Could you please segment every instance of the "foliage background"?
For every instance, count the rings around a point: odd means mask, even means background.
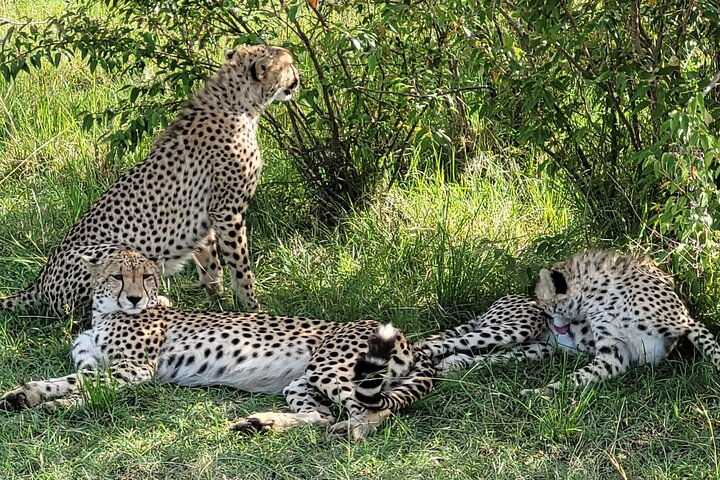
[[[0,73],[10,81],[21,72],[78,57],[94,72],[98,69],[123,79],[118,101],[83,116],[85,129],[97,123],[108,129],[109,160],[118,159],[166,124],[197,83],[215,68],[221,48],[247,43],[272,42],[292,49],[304,73],[303,88],[295,105],[266,117],[267,138],[290,156],[301,179],[302,201],[309,214],[327,225],[336,224],[351,207],[359,208],[395,183],[411,181],[416,171],[438,167],[450,182],[471,165],[482,167],[482,152],[503,153],[523,171],[544,172],[567,187],[568,198],[593,237],[630,239],[652,245],[661,261],[667,254],[693,295],[703,295],[703,279],[714,276],[717,259],[719,144],[717,139],[720,6],[683,1],[536,2],[328,1],[250,0],[242,3],[217,0],[191,1],[81,0],[71,2],[63,13],[40,23],[9,25],[2,43]]]

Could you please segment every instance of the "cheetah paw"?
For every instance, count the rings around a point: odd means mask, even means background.
[[[520,392],[521,395],[536,395],[547,399],[551,398],[554,394],[556,389],[550,385],[541,388],[533,389],[522,389]]]
[[[293,414],[277,412],[260,412],[243,418],[242,420],[235,423],[231,426],[231,430],[246,434],[282,430],[296,423],[293,421]]]
[[[464,354],[455,354],[440,361],[436,366],[437,373],[442,376],[446,375],[452,372],[466,369],[468,366],[473,364],[473,358]]]
[[[11,391],[0,397],[0,410],[11,412],[17,412],[34,406],[39,402],[39,398],[35,401],[34,396],[31,392],[26,392],[21,388]]]
[[[167,307],[171,307],[173,306],[173,302],[169,296],[163,295],[158,295],[157,300],[157,305],[160,306]]]
[[[337,440],[342,439],[348,439],[357,442],[362,440],[377,427],[375,426],[377,425],[358,422],[354,420],[348,420],[335,423],[328,428],[328,433],[330,437]]]
[[[343,421],[337,422],[329,426],[328,433],[331,438],[338,439],[349,439],[357,442],[363,440],[368,434],[372,432],[384,421],[391,415],[391,411],[388,409],[376,411],[367,411],[359,416]]]
[[[65,409],[73,407],[79,407],[85,405],[85,400],[82,396],[78,395],[72,395],[65,398],[62,398],[45,402],[41,404],[41,408],[45,411],[49,413],[53,413],[61,409]]]
[[[242,420],[233,424],[230,428],[232,430],[244,434],[249,434],[267,432],[273,428],[274,424],[272,421],[266,422],[258,418],[252,417],[247,417]]]

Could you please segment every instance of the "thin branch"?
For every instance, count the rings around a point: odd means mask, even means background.
[[[704,88],[702,93],[703,97],[706,97],[717,85],[719,81],[720,83],[720,71],[715,74],[715,75],[711,80],[709,84]]]
[[[0,24],[7,25],[25,26],[36,25],[45,25],[51,23],[55,19],[51,19],[40,21],[19,21],[12,19],[0,17]]]
[[[453,95],[461,92],[486,90],[495,91],[495,88],[491,85],[481,85],[477,86],[462,87],[431,93],[416,93],[400,92],[384,90],[380,90],[357,86],[351,87],[354,89],[364,93],[384,94],[419,99],[433,99],[444,96]]]

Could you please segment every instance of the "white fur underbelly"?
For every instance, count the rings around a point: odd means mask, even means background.
[[[632,341],[627,337],[618,340],[618,345],[630,355],[630,362],[637,364],[643,364],[647,363],[656,364],[663,360],[667,356],[669,344],[668,340],[664,338],[654,338],[649,336],[642,339]],[[551,341],[555,344],[557,348],[571,355],[575,355],[582,352],[594,354],[596,349],[585,349],[579,348],[574,338],[569,335],[562,335],[553,332],[551,335]]]
[[[257,358],[253,358],[248,355],[242,362],[238,362],[229,355],[221,360],[207,359],[199,359],[197,354],[195,361],[188,366],[185,361],[181,366],[168,368],[168,359],[174,354],[184,353],[187,359],[187,352],[178,352],[166,352],[161,356],[155,376],[156,380],[187,386],[218,385],[227,386],[249,392],[258,392],[279,394],[292,381],[304,375],[310,359],[309,352],[301,358],[295,357],[291,360],[286,357],[277,355],[270,357],[262,355]],[[201,368],[206,362],[208,366],[200,373]]]
[[[633,362],[640,364],[648,363],[652,364],[656,364],[663,360],[668,355],[668,341],[666,338],[658,337],[649,337],[627,343],[630,350]]]

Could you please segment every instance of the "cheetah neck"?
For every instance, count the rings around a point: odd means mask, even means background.
[[[190,99],[188,103],[195,108],[204,109],[210,111],[219,111],[229,114],[236,114],[247,115],[257,121],[270,102],[260,97],[246,84],[237,85],[232,83],[232,79],[226,78],[222,76],[218,76],[210,81]]]

